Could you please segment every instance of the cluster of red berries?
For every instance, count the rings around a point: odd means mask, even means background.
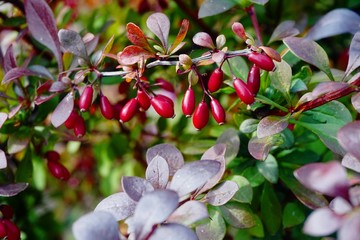
[[[47,160],[47,166],[50,172],[55,178],[66,181],[70,178],[70,174],[68,170],[64,165],[59,162],[60,158],[60,154],[58,152],[54,151],[48,151],[45,153],[45,157]]]
[[[17,226],[17,225],[10,220],[14,217],[14,212],[11,206],[6,204],[2,204],[4,205],[0,205],[0,211],[2,215],[0,221],[0,239],[4,239],[5,238],[9,240],[19,240],[20,238],[20,230]]]

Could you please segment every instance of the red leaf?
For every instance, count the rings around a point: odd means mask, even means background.
[[[186,35],[189,27],[189,21],[187,19],[183,19],[179,31],[176,37],[174,42],[168,51],[168,53],[172,54],[172,53],[176,52],[173,50],[178,50],[178,48],[177,48],[181,42],[182,42]]]
[[[146,60],[146,59],[150,58],[155,57],[155,54],[148,51],[139,46],[129,45],[131,46],[127,46],[120,54],[118,58],[120,64],[123,65],[130,65],[134,64],[138,62],[142,59]]]
[[[2,84],[6,84],[11,82],[21,77],[25,76],[36,75],[36,74],[28,69],[21,67],[16,67],[18,68],[13,68],[11,69],[7,72],[6,73],[2,81]]]
[[[138,26],[133,23],[128,23],[126,27],[127,33],[128,38],[132,44],[136,45],[145,49],[149,51],[153,51],[152,50],[148,42],[146,37],[143,32]]]

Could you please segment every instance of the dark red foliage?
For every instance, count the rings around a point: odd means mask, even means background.
[[[114,116],[113,111],[113,107],[106,96],[102,95],[100,98],[100,109],[103,116],[107,119],[112,119]]]
[[[247,86],[250,91],[255,95],[257,94],[260,88],[260,70],[258,66],[254,64],[251,68],[248,75],[247,82]]]
[[[195,109],[196,99],[195,100],[195,95],[193,90],[190,85],[189,87],[185,93],[184,97],[182,101],[182,110],[183,114],[187,117],[190,117],[193,113]]]
[[[221,86],[223,81],[223,72],[220,68],[216,68],[212,74],[211,75],[208,82],[208,89],[210,92],[214,92],[220,89]]]
[[[213,98],[212,98],[210,103],[211,109],[212,114],[216,122],[220,125],[224,124],[226,115],[225,116],[225,112],[223,108],[217,99]]]
[[[252,104],[255,100],[253,95],[249,89],[248,88],[246,84],[240,79],[235,79],[233,84],[235,89],[238,96],[244,103],[248,104]]]
[[[265,54],[257,53],[258,52],[253,52],[248,55],[249,62],[250,61],[255,64],[260,68],[267,71],[272,71],[275,69],[275,65],[273,61],[270,57]]]
[[[165,96],[161,95],[156,95],[158,96],[154,96],[151,100],[151,104],[154,109],[161,117],[168,118],[173,118],[175,114],[174,113],[174,107],[173,103],[171,99]]]
[[[121,110],[120,115],[120,121],[124,123],[127,122],[132,119],[134,115],[135,115],[139,108],[139,104],[137,99],[136,98],[132,98],[125,104]]]
[[[209,108],[206,102],[205,101],[201,101],[195,110],[195,111],[192,118],[194,127],[198,129],[199,130],[203,128],[207,125],[209,118]]]

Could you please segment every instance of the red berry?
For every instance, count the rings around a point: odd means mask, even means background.
[[[118,91],[120,94],[125,94],[129,89],[130,85],[127,81],[123,81],[119,84]]]
[[[161,95],[156,95],[158,96],[154,96],[151,100],[151,104],[154,109],[161,117],[168,118],[173,118],[175,114],[174,113],[174,107],[173,103],[171,99],[165,96]]]
[[[90,107],[92,102],[93,96],[93,90],[92,86],[87,86],[82,93],[79,99],[79,105],[80,111],[87,111]]]
[[[220,125],[224,124],[225,120],[225,112],[223,108],[217,99],[213,98],[212,98],[210,103],[211,109],[212,114],[216,122]]]
[[[253,52],[248,55],[249,62],[250,61],[255,64],[260,68],[267,71],[274,71],[275,67],[275,66],[272,59],[268,56],[266,54],[256,53],[258,52]]]
[[[116,103],[116,104],[112,106],[113,110],[113,116],[115,119],[120,120],[120,113],[122,109],[123,105],[120,103]]]
[[[258,66],[254,64],[251,68],[248,75],[247,82],[247,86],[250,91],[255,95],[257,94],[260,88],[260,70]]]
[[[113,107],[106,96],[102,95],[100,98],[100,109],[103,116],[107,119],[112,119],[114,116],[113,111]]]
[[[73,128],[74,133],[77,138],[80,138],[85,135],[86,131],[86,125],[84,119],[79,115],[77,118],[76,123],[75,121],[74,130]]]
[[[141,89],[138,89],[137,94],[137,99],[142,110],[146,111],[150,106],[151,105],[150,98],[148,94],[148,93]]]
[[[182,101],[182,109],[183,113],[186,117],[190,117],[193,113],[195,109],[195,102],[196,104],[195,95],[193,90],[190,85],[189,87],[185,93],[184,97]]]
[[[56,178],[61,180],[65,180],[65,181],[69,179],[70,178],[70,174],[66,167],[59,162],[49,161],[47,162],[47,166],[51,174]]]
[[[121,110],[120,115],[120,121],[124,123],[129,121],[135,115],[139,108],[139,104],[137,99],[136,98],[132,98],[125,104]]]
[[[235,89],[238,96],[244,103],[248,104],[252,104],[255,100],[253,95],[250,91],[245,83],[240,79],[235,79],[233,84]]]
[[[210,92],[214,92],[220,89],[221,85],[223,81],[223,72],[220,68],[216,68],[212,74],[211,75],[208,82],[208,89]]]
[[[173,92],[175,91],[173,85],[168,81],[162,78],[157,78],[158,79],[155,79],[156,84],[157,82],[157,86],[161,87],[163,89],[168,91]]]
[[[209,118],[209,108],[206,102],[205,101],[201,101],[195,110],[195,111],[192,118],[194,127],[198,129],[199,130],[203,128],[207,125]]]
[[[0,239],[2,239],[6,237],[7,236],[7,232],[4,224],[3,221],[0,221]]]
[[[68,118],[65,122],[65,124],[64,122],[66,128],[70,129],[74,128],[76,122],[79,116],[79,114],[75,111],[73,110]]]
[[[45,157],[47,160],[54,161],[59,161],[60,157],[60,155],[57,151],[51,150],[52,151],[48,151],[45,153]]]
[[[9,205],[5,204],[1,205],[0,206],[0,210],[3,215],[4,218],[9,219],[13,218],[14,214],[13,208]]]
[[[7,239],[10,240],[19,240],[20,238],[20,230],[17,226],[17,225],[10,221],[11,220],[5,219],[2,221],[5,227],[7,234]]]

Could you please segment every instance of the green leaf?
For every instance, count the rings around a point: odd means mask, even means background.
[[[262,194],[261,199],[261,215],[264,225],[271,235],[275,235],[276,233],[279,229],[281,225],[281,218],[278,216],[281,216],[282,212],[281,206],[279,201],[274,190],[270,184],[269,183],[265,183]]]
[[[33,178],[34,186],[40,191],[45,189],[46,183],[46,162],[40,157],[36,155],[32,157],[33,167]]]
[[[273,72],[269,72],[271,83],[274,87],[276,89],[280,91],[288,102],[290,101],[290,91],[292,76],[292,70],[289,64],[284,60],[280,61],[282,62],[274,62],[276,66],[276,70]]]
[[[227,179],[236,182],[238,185],[239,189],[235,194],[232,199],[233,200],[243,203],[251,203],[253,196],[253,190],[250,184],[250,183],[245,177],[237,175],[234,175]]]
[[[283,40],[286,45],[290,50],[292,52],[298,57],[302,60],[317,67],[322,71],[326,73],[326,74],[331,80],[335,80],[334,79],[330,70],[329,61],[328,57],[324,49],[314,41],[305,38],[293,37],[289,37]]]
[[[256,187],[262,184],[265,180],[263,176],[258,170],[255,166],[251,166],[251,167],[246,168],[242,175],[250,182],[251,187]]]
[[[248,231],[251,235],[256,237],[259,238],[263,238],[264,236],[264,228],[261,220],[259,216],[258,215],[254,215],[255,222],[256,222],[255,226],[251,227]]]
[[[208,209],[209,215],[209,219],[203,224],[196,227],[196,233],[199,238],[199,240],[220,240],[224,239],[226,232],[226,227],[225,222],[218,208],[209,205]]]
[[[224,205],[219,207],[226,222],[232,226],[236,228],[249,228],[255,226],[256,223],[253,215],[254,215],[248,205],[236,202],[228,202],[228,203]]]
[[[258,161],[256,164],[256,166],[258,170],[268,181],[272,183],[276,183],[278,180],[278,171],[279,171],[277,162],[275,158],[270,153],[265,161]]]
[[[258,138],[262,138],[266,137],[282,132],[288,125],[288,117],[271,116],[267,116],[260,120],[260,121],[257,128],[257,136]]]
[[[16,182],[30,182],[33,173],[32,154],[30,147],[28,148],[27,148],[26,152],[17,169],[16,174]]]
[[[232,76],[232,74],[230,70],[229,65],[230,64],[234,74],[235,74],[235,76],[243,80],[246,80],[249,70],[247,62],[245,61],[243,57],[236,57],[228,59],[226,63],[224,63],[222,69],[227,76]]]
[[[304,222],[305,218],[305,215],[302,209],[299,205],[300,204],[293,202],[291,202],[287,204],[284,209],[282,223],[283,221],[283,228],[287,228],[295,226],[300,224]]]

